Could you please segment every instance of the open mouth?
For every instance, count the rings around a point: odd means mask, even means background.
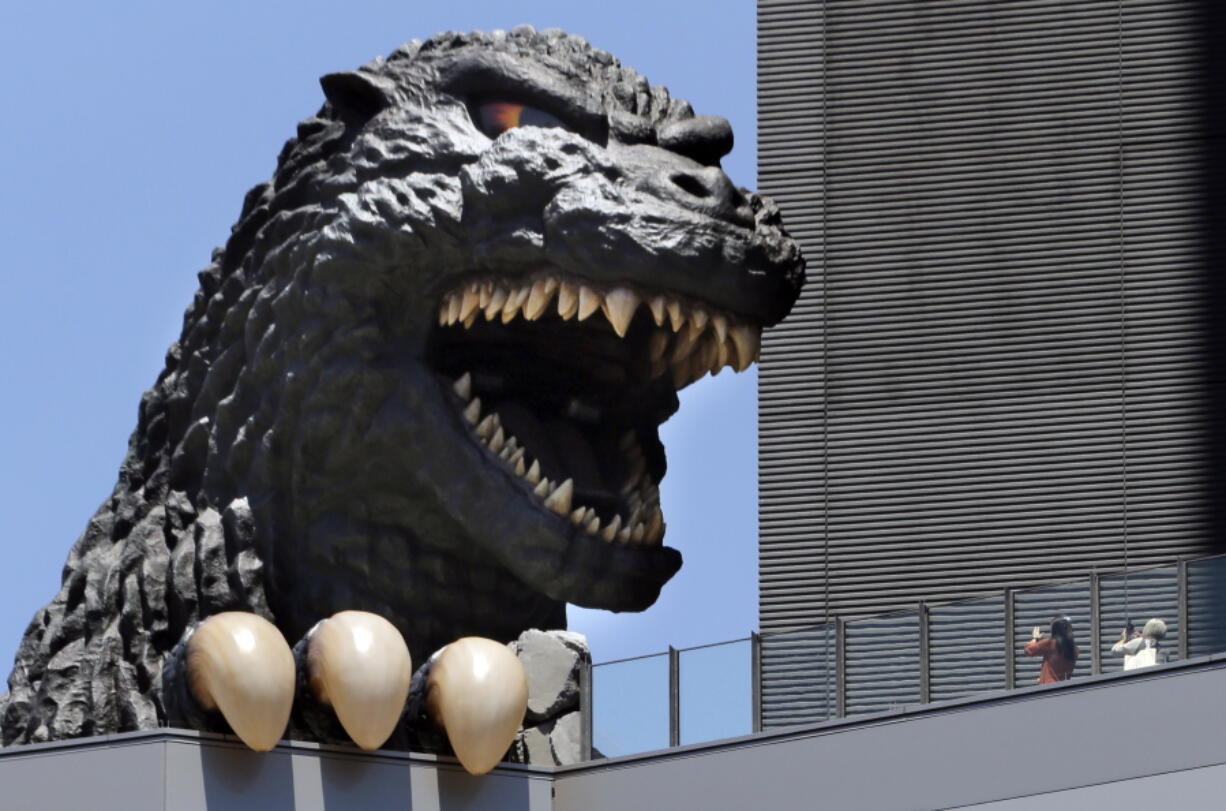
[[[427,352],[428,363],[455,395],[453,400],[478,440],[539,509],[557,514],[593,538],[626,546],[660,546],[666,531],[657,488],[665,472],[665,457],[657,429],[678,407],[676,391],[708,373],[716,374],[727,365],[740,372],[758,358],[761,327],[700,302],[670,293],[649,292],[626,286],[601,287],[552,270],[527,276],[471,278],[443,296]]]

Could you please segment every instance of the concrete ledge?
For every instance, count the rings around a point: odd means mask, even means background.
[[[974,807],[1024,809],[1131,807],[1138,796],[1160,798],[1148,807],[1218,809],[1226,764],[1226,656],[1212,656],[1125,674],[1111,674],[1060,685],[1033,687],[697,745],[558,768],[504,764],[482,777],[471,777],[450,758],[398,752],[366,753],[350,748],[287,741],[268,754],[252,753],[233,737],[179,730],[159,730],[0,749],[0,807],[34,811],[85,808],[100,811],[139,811],[403,809],[518,809],[548,811],[678,808],[785,808],[890,809]]]

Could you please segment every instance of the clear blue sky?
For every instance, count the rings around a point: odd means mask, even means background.
[[[282,143],[323,101],[316,79],[327,72],[350,69],[411,39],[446,30],[508,28],[523,22],[579,33],[706,113],[725,115],[734,125],[737,146],[724,165],[737,183],[755,184],[755,4],[750,0],[722,3],[621,0],[614,2],[334,2],[266,0],[184,4],[128,0],[11,4],[0,18],[0,273],[0,386],[0,679],[5,677],[28,619],[55,595],[68,549],[114,484],[142,392],[154,381],[212,247],[224,242],[247,188],[269,176]],[[588,634],[597,661],[744,636],[757,625],[756,510],[756,374],[752,372],[703,380],[683,392],[681,412],[663,430],[671,467],[661,490],[670,544],[682,550],[686,563],[655,606],[640,616],[571,610],[570,627]]]

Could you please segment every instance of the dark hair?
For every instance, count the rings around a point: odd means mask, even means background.
[[[1067,617],[1056,617],[1051,624],[1051,635],[1056,641],[1057,648],[1064,657],[1071,662],[1076,662],[1078,651],[1074,639],[1071,619]]]

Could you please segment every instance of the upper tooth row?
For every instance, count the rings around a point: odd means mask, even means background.
[[[632,474],[623,488],[631,512],[625,517],[618,515],[602,528],[601,521],[592,507],[572,506],[574,484],[571,478],[557,484],[542,476],[538,459],[528,461],[525,449],[514,436],[507,433],[495,411],[482,417],[480,398],[472,396],[471,374],[466,373],[452,385],[456,393],[467,403],[462,412],[483,444],[532,487],[534,494],[542,498],[546,507],[564,517],[569,517],[572,523],[608,542],[635,544],[659,544],[664,536],[664,526],[657,487],[644,474],[646,464],[638,465],[642,451],[628,454],[632,457]]]
[[[657,327],[664,328],[652,335],[650,347],[653,374],[657,376],[671,369],[676,386],[680,387],[711,371],[715,375],[726,365],[742,371],[758,358],[760,347],[760,328],[737,321],[722,313],[709,310],[701,305],[687,303],[669,294],[657,294],[645,297],[627,286],[616,286],[604,293],[587,285],[551,276],[540,276],[516,281],[472,281],[444,297],[439,310],[439,325],[446,326],[462,323],[467,329],[482,314],[487,321],[498,319],[505,324],[520,316],[531,321],[544,315],[556,299],[556,314],[564,320],[576,318],[581,322],[599,310],[620,337],[624,337],[640,304],[648,307]]]

